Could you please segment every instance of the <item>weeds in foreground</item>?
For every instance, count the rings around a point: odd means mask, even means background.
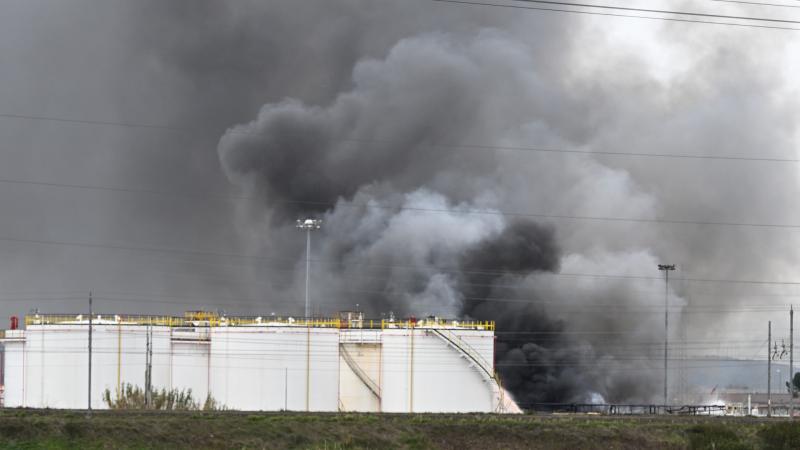
[[[144,410],[148,409],[155,410],[194,411],[212,411],[224,409],[209,393],[202,405],[194,400],[191,389],[183,390],[174,389],[170,390],[163,389],[152,392],[149,403],[145,390],[126,382],[113,399],[109,389],[104,390],[103,399],[110,409],[117,410]]]
[[[693,426],[688,430],[689,444],[691,449],[701,450],[747,450],[753,447],[743,442],[740,438],[730,427],[717,424],[704,424]]]

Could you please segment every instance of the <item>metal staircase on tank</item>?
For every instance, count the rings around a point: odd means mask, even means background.
[[[360,366],[353,358],[347,349],[345,345],[340,345],[341,355],[347,364],[355,374],[368,388],[377,398],[380,402],[381,398],[381,394],[380,387]]]
[[[459,352],[461,356],[469,361],[471,366],[477,366],[484,381],[489,384],[496,402],[495,412],[501,413],[505,412],[505,404],[504,391],[501,386],[499,378],[492,368],[492,366],[481,354],[455,333],[447,329],[430,329],[431,332],[442,339],[447,345],[452,347]]]

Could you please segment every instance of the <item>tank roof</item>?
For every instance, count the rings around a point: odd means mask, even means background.
[[[451,328],[456,329],[495,330],[495,321],[466,321],[433,317],[418,319],[413,318],[398,320],[376,319],[366,319],[360,314],[355,318],[340,317],[328,318],[310,318],[268,315],[264,316],[231,316],[205,311],[188,311],[182,316],[133,315],[105,314],[92,315],[92,323],[99,325],[109,325],[114,324],[177,327],[298,327],[351,329],[432,329]],[[89,319],[86,314],[37,314],[25,315],[25,325],[88,325]]]

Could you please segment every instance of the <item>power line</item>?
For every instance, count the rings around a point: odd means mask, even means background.
[[[230,200],[252,200],[256,197],[240,196],[216,195],[208,195],[186,192],[177,192],[160,190],[100,185],[92,185],[31,180],[4,178],[0,178],[0,184],[24,185],[81,190],[104,191],[122,193],[141,194],[155,196],[190,198],[206,200],[210,198],[216,198]]]
[[[736,222],[640,218],[626,217],[592,216],[541,213],[469,208],[429,208],[405,206],[389,206],[366,203],[353,204],[284,199],[282,200],[272,200],[272,203],[285,204],[295,204],[329,208],[339,207],[360,209],[369,208],[396,211],[411,211],[428,213],[480,215],[577,221],[619,222],[679,225],[690,225],[759,228],[790,229],[800,229],[800,225],[794,224]],[[0,183],[76,189],[92,190],[161,196],[182,197],[205,199],[212,197],[233,200],[254,200],[256,197],[240,196],[204,196],[196,194],[134,188],[49,182],[3,178]]]
[[[201,261],[180,259],[175,261],[183,264],[208,266],[212,267],[231,264],[257,265],[259,271],[290,273],[297,272],[297,267],[284,267],[262,266],[260,262],[250,261]],[[720,293],[698,292],[692,291],[692,296],[719,298],[746,298],[750,299],[765,298],[798,298],[800,294],[770,293],[757,292],[751,293]],[[337,279],[344,280],[360,280],[382,284],[391,283],[396,286],[400,280],[384,274],[376,276],[367,273],[360,272],[352,274],[337,274]],[[490,287],[494,289],[519,289],[519,283],[484,282],[480,283],[467,280],[459,280],[458,287]],[[565,272],[558,274],[550,274],[539,271],[538,276],[559,275],[569,278],[574,277],[585,277],[615,280],[624,277],[629,278],[633,276],[620,275],[573,273]],[[510,272],[480,272],[447,268],[437,268],[443,272],[482,274],[492,276],[503,274],[514,274]],[[645,289],[631,289],[627,291],[639,298],[655,298],[650,295],[660,291]],[[194,277],[199,276],[208,277],[204,274],[181,272],[169,272],[158,270],[161,275]],[[570,287],[570,292],[592,290],[597,289],[592,286],[581,286],[573,283]],[[417,266],[384,265],[377,267],[395,269],[400,268],[412,270]],[[536,293],[549,292],[560,292],[560,289],[550,288],[536,288]],[[637,277],[633,281],[641,280],[646,281],[657,280],[653,277]],[[230,277],[214,276],[214,279],[233,281]],[[136,295],[163,296],[163,293],[147,294],[133,293]],[[718,281],[725,282],[732,280],[714,280],[702,279],[706,282]],[[171,260],[158,258],[157,261],[172,262]],[[22,292],[26,295],[38,295],[32,292]],[[360,266],[368,267],[371,265],[356,263]],[[749,284],[763,284],[757,280]],[[267,284],[256,281],[250,283]],[[751,280],[738,280],[746,283]],[[148,264],[147,268],[152,268],[152,264]],[[84,291],[79,291],[81,298]],[[407,280],[410,284],[415,281]],[[316,263],[325,263],[323,260]]]
[[[773,29],[777,30],[800,31],[800,28],[766,25],[729,22],[721,22],[706,20],[685,19],[672,17],[662,17],[627,14],[623,14],[593,11],[565,9],[557,8],[516,5],[512,4],[486,3],[477,1],[457,0],[430,0],[434,2],[467,5],[508,8],[567,13],[602,16],[664,21],[675,22],[704,24],[753,28]],[[678,12],[670,12],[670,14],[685,14]],[[751,20],[757,20],[758,18],[748,19]],[[718,16],[721,17],[730,17],[728,16]],[[795,23],[800,23],[800,21],[796,21]],[[526,0],[517,0],[520,1],[528,1]],[[597,5],[588,5],[593,6],[597,7]]]
[[[31,115],[7,113],[0,113],[0,117],[6,118],[17,119],[56,122],[90,125],[98,125],[131,128],[154,129],[177,132],[197,132],[206,131],[199,128],[195,128],[174,126],[157,124],[149,124],[113,121],[106,121],[94,119],[76,119],[63,117]]]
[[[275,304],[296,304],[298,299],[288,298],[237,298],[226,296],[219,296],[212,298],[197,296],[178,296],[159,293],[120,293],[97,291],[96,298],[113,302],[123,302],[192,305],[211,304],[229,306],[271,306]],[[558,305],[560,311],[575,309],[601,309],[637,313],[642,312],[661,311],[661,307],[650,303],[628,304],[623,303],[601,304],[589,304],[577,301],[569,302],[549,300],[545,297],[530,298],[510,297],[490,297],[464,297],[463,300],[470,302],[511,302],[540,305]],[[673,306],[672,311],[688,314],[703,314],[723,312],[755,312],[768,313],[787,310],[785,305],[769,305],[740,303],[733,305],[716,302],[701,305]],[[15,298],[0,297],[0,302],[71,301],[84,299],[76,295],[67,294],[60,296],[54,293],[55,297],[50,296]],[[390,297],[405,294],[384,290],[347,289],[332,291],[341,294],[357,294],[368,293],[384,295]],[[164,300],[158,299],[177,299],[186,301]],[[241,302],[232,304],[232,300]]]
[[[31,244],[46,245],[69,246],[142,252],[170,253],[199,256],[229,257],[256,260],[269,260],[296,263],[297,261],[287,258],[283,258],[210,251],[186,249],[170,247],[150,247],[110,244],[17,238],[5,236],[0,236],[0,241]],[[575,273],[563,272],[520,271],[461,268],[430,267],[441,272],[493,275],[522,275],[526,276],[535,275],[543,277],[577,277],[640,280],[661,280],[660,277],[636,275]],[[730,279],[694,278],[674,278],[685,282],[708,283],[721,283],[767,285],[781,285],[800,286],[800,281],[748,280]],[[352,262],[348,261],[347,265],[399,269],[420,269],[419,265],[379,264]],[[311,259],[310,261],[315,264],[339,265],[343,263],[336,261]]]
[[[775,23],[800,24],[800,21],[795,20],[766,18],[747,16],[737,16],[717,14],[669,10],[650,9],[618,6],[593,4],[589,3],[580,3],[550,0],[513,0],[511,1],[522,3],[530,3],[563,6],[600,9],[605,10],[626,11],[642,13],[651,13],[671,15],[677,15],[720,19],[741,20]]]
[[[503,343],[528,342],[539,342],[551,348],[566,349],[582,349],[588,344],[593,344],[606,355],[631,356],[628,351],[640,351],[649,352],[664,345],[656,341],[626,342],[631,336],[627,334],[621,337],[624,341],[614,340],[597,341],[595,336],[589,341],[574,341],[562,340],[567,336],[574,337],[565,332],[558,340],[549,340],[538,337],[513,338],[499,337]],[[271,325],[258,328],[247,327],[248,330],[256,333],[239,334],[239,337],[224,336],[225,342],[242,343],[263,343],[263,335],[269,333],[271,342],[281,344],[292,342],[295,338],[272,333],[277,329],[288,330],[305,334],[305,327],[297,327],[277,325]],[[763,347],[763,343],[756,340],[735,340],[730,342],[724,341],[677,342],[676,346],[684,346],[689,350],[696,352],[694,357],[700,356],[697,352],[726,349],[726,351],[737,350],[744,346],[748,348]],[[116,342],[120,324],[126,328],[124,333],[130,337],[149,333],[143,326],[134,324],[109,322],[97,324],[95,328],[99,331],[96,341],[101,350],[105,343]],[[84,338],[69,331],[54,331],[62,335],[56,340],[58,344],[82,342]],[[327,343],[312,342],[311,347],[319,354],[324,354],[326,349],[331,346]],[[170,327],[162,326],[165,330],[153,329],[155,336],[170,338]],[[424,352],[434,348],[439,348],[439,344],[429,343],[421,343],[417,345]],[[45,334],[49,331],[44,324],[44,328],[27,329],[29,333]],[[87,324],[71,323],[64,323],[76,327],[73,331],[80,333],[81,327]],[[290,353],[294,350],[277,348],[271,351],[275,353]],[[483,335],[482,339],[493,339],[488,335]],[[715,355],[714,359],[721,359],[722,355]],[[250,350],[250,355],[260,350]],[[671,360],[679,360],[683,358],[672,357]],[[479,346],[487,346],[492,344],[486,343]],[[756,359],[742,357],[739,359]],[[139,326],[142,330],[135,330]]]
[[[753,157],[730,155],[726,156],[659,153],[627,152],[531,147],[521,146],[506,146],[482,144],[423,143],[418,146],[424,148],[449,148],[462,149],[551,153],[584,155],[621,156],[635,157],[710,160],[794,163],[800,163],[800,159],[791,158]],[[128,122],[117,122],[87,119],[75,119],[63,117],[0,113],[1,118],[59,122],[86,125],[112,126],[132,128],[154,129],[175,132],[208,132],[198,127],[183,127],[155,124],[148,124]],[[363,144],[393,145],[401,143],[389,140],[333,137],[333,141]],[[238,129],[228,129],[225,133],[258,136],[263,136],[262,133],[251,132]]]
[[[415,283],[411,280],[405,280],[389,277],[385,275],[374,276],[360,272],[353,274],[338,274],[336,279],[343,280],[364,281],[368,283],[374,282],[383,285],[390,283],[395,287],[400,282]],[[739,298],[755,299],[760,298],[798,298],[800,294],[785,294],[751,293],[747,294],[703,293],[698,294],[693,291],[692,295],[724,299]],[[459,280],[458,286],[462,288],[477,287],[490,287],[494,289],[516,290],[520,287],[518,283],[479,283],[466,280]],[[298,271],[296,267],[289,268],[266,266],[261,266],[259,262],[240,262],[240,264],[251,264],[258,265],[260,271],[291,273]],[[158,274],[179,277],[201,277],[205,280],[209,275],[192,272],[169,272],[158,270]],[[638,299],[655,298],[652,294],[657,291],[645,289],[631,289],[627,290]],[[212,266],[229,264],[234,264],[234,261],[195,261],[177,260],[183,264],[194,264]],[[579,274],[566,272],[561,274],[564,278],[587,277],[615,280],[605,274]],[[166,293],[115,292],[111,294],[158,297],[175,296]],[[597,287],[576,285],[574,283],[570,285],[569,292],[593,290]],[[540,294],[548,292],[555,293],[562,292],[562,289],[548,288],[536,288],[535,293]],[[235,279],[214,275],[212,279],[234,282]],[[34,292],[22,292],[18,294],[28,296],[42,295]],[[269,283],[254,280],[249,283],[269,285]],[[413,271],[413,266],[399,266]],[[640,278],[644,281],[656,280],[655,278]],[[83,298],[83,291],[73,292]],[[148,264],[147,268],[152,268],[152,264]],[[727,301],[719,304],[728,305]],[[486,275],[497,275],[493,272]],[[631,281],[639,281],[639,277]],[[6,296],[13,293],[5,292]],[[703,302],[704,306],[711,303]],[[196,297],[182,297],[192,299]],[[444,272],[449,269],[440,269]],[[132,269],[126,268],[128,272]]]
[[[776,7],[789,8],[800,8],[800,5],[774,4],[776,3],[764,3],[751,1],[739,0],[708,0],[708,1],[724,3],[743,4],[747,5],[762,6]]]
[[[800,225],[788,224],[752,223],[736,222],[714,221],[705,221],[662,219],[634,218],[593,216],[547,214],[541,213],[519,212],[496,210],[464,209],[447,209],[412,207],[401,207],[396,209],[425,212],[474,214],[481,215],[500,215],[512,217],[522,217],[548,219],[593,221],[610,222],[653,223],[662,224],[685,225],[704,225],[734,227],[770,228],[787,229],[799,229]]]

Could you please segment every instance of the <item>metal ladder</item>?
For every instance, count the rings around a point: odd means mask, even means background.
[[[345,346],[346,345],[340,344],[341,355],[347,364],[356,375],[368,388],[380,401],[381,395],[380,388],[377,383],[369,377],[353,358]]]
[[[459,352],[461,356],[471,361],[471,365],[478,367],[484,381],[489,384],[493,395],[497,403],[495,409],[496,412],[505,412],[504,392],[500,384],[499,378],[489,363],[481,354],[455,333],[447,329],[431,329],[432,333],[441,338],[447,345],[452,347]]]

